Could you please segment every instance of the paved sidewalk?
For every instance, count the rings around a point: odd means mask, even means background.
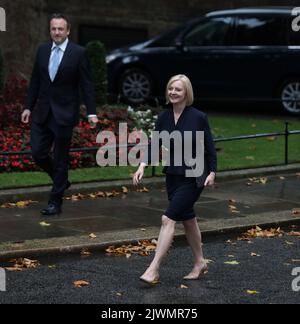
[[[38,212],[45,206],[45,201],[40,201],[24,209],[15,208],[11,209],[0,208],[0,257],[39,255],[43,253],[78,251],[84,247],[93,248],[103,247],[113,243],[119,243],[157,237],[161,222],[161,218],[167,206],[167,199],[165,190],[163,185],[158,183],[156,188],[150,188],[148,193],[142,192],[134,192],[129,189],[129,194],[122,194],[113,198],[101,198],[92,200],[66,201],[64,205],[64,212],[60,217],[50,218],[42,218]],[[266,184],[244,179],[222,181],[214,188],[205,190],[196,206],[201,228],[205,235],[220,231],[245,229],[257,224],[264,225],[300,222],[300,178],[294,171],[293,174],[268,176]],[[183,235],[182,225],[178,224],[177,235]],[[96,239],[89,238],[90,233],[95,233]],[[50,226],[44,226],[40,223],[45,221]]]

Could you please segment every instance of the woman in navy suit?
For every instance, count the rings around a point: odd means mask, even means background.
[[[186,76],[182,75],[177,75],[170,80],[167,86],[166,93],[167,103],[171,103],[171,108],[163,112],[159,117],[156,126],[156,131],[160,132],[165,131],[169,132],[178,131],[183,134],[186,130],[195,133],[202,130],[204,134],[205,155],[207,163],[208,172],[202,187],[197,186],[197,182],[195,177],[190,178],[186,177],[186,170],[191,168],[187,165],[177,166],[174,165],[174,157],[170,159],[170,165],[164,169],[169,202],[169,206],[162,218],[162,225],[158,241],[155,257],[150,266],[140,279],[149,284],[155,284],[159,282],[159,269],[162,261],[169,249],[173,240],[176,222],[179,221],[183,222],[187,238],[193,252],[195,259],[194,266],[191,272],[184,279],[189,280],[193,280],[197,279],[202,275],[207,272],[208,268],[203,255],[201,234],[193,207],[205,187],[214,185],[215,181],[217,165],[217,160],[215,147],[206,115],[200,111],[192,107],[194,99],[192,84]],[[135,174],[133,180],[135,186],[143,179],[146,163],[142,163]]]

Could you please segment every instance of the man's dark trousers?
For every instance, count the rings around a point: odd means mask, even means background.
[[[33,122],[31,130],[31,145],[33,157],[38,166],[44,170],[50,176],[53,181],[53,186],[50,197],[49,203],[53,204],[61,207],[64,193],[68,186],[68,174],[69,154],[71,143],[73,127],[69,126],[62,126],[57,123],[51,111],[50,112],[45,124],[40,124]]]

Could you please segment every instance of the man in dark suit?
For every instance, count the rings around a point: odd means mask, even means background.
[[[28,124],[32,113],[31,144],[34,161],[53,179],[53,186],[50,196],[48,207],[42,210],[41,214],[45,216],[52,216],[61,214],[64,191],[69,188],[71,184],[68,180],[68,169],[69,153],[73,129],[77,124],[79,120],[80,94],[80,87],[83,94],[83,98],[87,108],[88,117],[91,128],[95,128],[98,121],[96,114],[96,108],[94,88],[91,80],[88,60],[85,49],[69,41],[70,27],[69,19],[60,14],[54,14],[50,20],[50,33],[52,41],[41,45],[38,49],[28,92],[26,107],[22,115],[22,123]],[[50,152],[53,147],[53,157],[50,157]]]

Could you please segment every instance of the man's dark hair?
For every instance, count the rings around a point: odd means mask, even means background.
[[[55,19],[62,19],[66,21],[67,23],[67,27],[69,31],[71,27],[70,19],[69,21],[68,17],[63,14],[59,13],[55,13],[53,14],[52,14],[49,20],[50,24],[52,20]]]

